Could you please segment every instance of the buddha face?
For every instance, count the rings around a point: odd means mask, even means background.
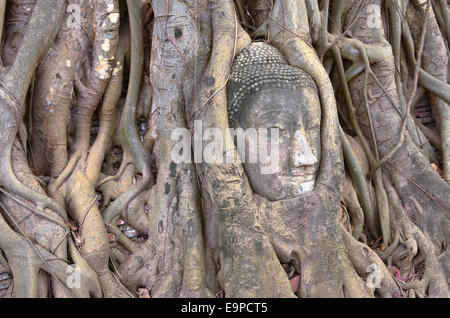
[[[249,128],[264,129],[268,130],[268,157],[271,157],[270,138],[275,137],[270,134],[271,129],[276,128],[279,132],[279,160],[275,169],[270,169],[273,173],[263,173],[268,169],[261,169],[272,164],[259,161],[255,163],[248,163],[248,160],[244,160],[244,166],[254,192],[270,200],[275,201],[292,198],[313,190],[320,162],[320,154],[321,148],[320,135],[321,113],[319,98],[315,89],[310,87],[305,87],[294,90],[285,88],[268,88],[251,95],[246,101],[246,105],[242,109],[237,122],[239,126],[245,130]],[[247,159],[250,147],[246,147]]]

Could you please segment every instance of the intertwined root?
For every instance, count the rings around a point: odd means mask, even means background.
[[[367,282],[369,282],[369,275],[372,271],[378,273],[379,276],[374,278],[378,281],[372,283],[370,287],[375,290],[378,295],[385,298],[401,297],[401,293],[400,289],[382,259],[371,249],[366,245],[358,241],[349,234],[346,229],[342,228],[342,233],[345,245],[352,263],[354,267],[357,271],[360,277],[365,277]]]
[[[431,100],[440,135],[431,141],[443,154],[444,179],[448,179],[448,118],[447,51],[443,34],[448,36],[450,18],[442,0],[428,7],[413,0],[406,8],[401,0],[327,1],[305,0],[247,1],[233,0],[170,1],[126,1],[128,17],[117,0],[68,0],[81,9],[80,28],[71,28],[64,22],[77,12],[64,12],[64,2],[11,0],[5,24],[0,89],[0,248],[5,257],[0,260],[13,273],[15,297],[134,297],[142,287],[153,297],[212,297],[216,294],[234,297],[294,297],[288,278],[299,277],[297,297],[449,297],[450,252],[446,247],[449,235],[448,186],[433,170],[427,158],[433,152],[425,137],[434,136],[406,116],[424,91],[431,91]],[[264,39],[281,50],[291,64],[309,72],[317,84],[322,105],[322,162],[314,193],[288,202],[270,202],[254,194],[241,165],[175,164],[169,156],[174,143],[167,132],[174,128],[193,127],[193,121],[200,118],[209,127],[228,128],[225,89],[233,60],[252,40],[243,27],[257,39]],[[118,173],[103,163],[119,145],[124,153]],[[131,240],[116,226],[118,217],[142,235]],[[337,109],[345,132],[356,137],[357,143],[340,129]],[[389,24],[376,24],[388,13]],[[30,136],[31,152],[27,154],[27,132]],[[33,174],[50,175],[37,181]],[[151,127],[139,129],[145,119]],[[344,179],[344,159],[349,176]],[[0,10],[3,19],[5,7],[3,1]],[[126,97],[122,88],[128,79]]]
[[[72,257],[76,260],[74,265],[67,264],[65,261],[59,259],[40,246],[34,243],[29,239],[11,229],[4,219],[0,217],[0,246],[7,256],[9,265],[14,278],[14,289],[15,297],[38,297],[39,293],[39,280],[38,278],[40,270],[47,272],[64,292],[64,297],[101,297],[102,293],[95,273],[86,263],[81,257]]]
[[[386,180],[386,185],[393,214],[393,219],[403,241],[404,248],[399,250],[401,254],[396,258],[403,262],[398,265],[403,265],[402,269],[408,271],[410,267],[424,262],[425,268],[425,272],[420,280],[414,279],[409,283],[400,282],[402,287],[408,289],[414,289],[415,296],[422,297],[426,295],[430,297],[450,297],[450,292],[447,280],[442,267],[438,258],[438,253],[435,246],[429,237],[416,225],[407,217],[404,209],[398,196],[391,184]]]

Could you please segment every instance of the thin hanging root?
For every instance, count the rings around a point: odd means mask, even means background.
[[[413,90],[411,94],[411,97],[408,102],[405,112],[401,128],[400,135],[399,133],[400,138],[396,146],[394,146],[386,156],[377,162],[375,166],[372,169],[369,175],[371,176],[385,163],[390,160],[395,153],[401,148],[405,139],[405,135],[409,116],[410,116],[413,98],[417,90],[417,85],[420,71],[420,67],[422,58],[422,53],[424,48],[425,38],[428,22],[428,16],[430,1],[428,1],[427,4],[426,13],[424,19],[424,24],[422,28],[420,43],[418,50],[417,56],[417,60],[414,71],[414,77]]]
[[[11,194],[13,194],[22,198],[25,200],[33,202],[35,209],[33,210],[43,211],[46,207],[54,211],[62,217],[64,221],[67,221],[67,214],[64,208],[63,208],[55,201],[49,197],[41,194],[27,187],[18,180],[14,173],[12,169],[11,160],[11,148],[2,159],[5,159],[0,161],[0,165],[3,169],[0,168],[0,186],[3,185],[6,190]]]
[[[388,2],[390,17],[391,37],[392,51],[396,68],[395,75],[395,79],[400,108],[402,114],[405,118],[408,131],[411,137],[417,145],[422,146],[421,140],[423,138],[415,126],[415,122],[409,117],[410,113],[406,110],[412,108],[411,103],[415,94],[412,94],[408,106],[407,105],[403,92],[403,85],[400,67],[401,63],[401,18],[403,6],[402,4],[402,0],[394,0]],[[403,143],[403,139],[400,139],[399,144]],[[401,134],[400,138],[404,138]]]
[[[420,69],[418,82],[422,87],[443,99],[448,104],[450,104],[450,85],[439,80],[434,77],[421,68]],[[406,56],[409,64],[413,69],[417,63],[416,61],[413,40],[410,31],[409,27],[406,21],[403,21],[402,26],[402,38],[404,43]]]
[[[448,50],[436,19],[437,15],[435,10],[430,10],[429,15],[429,25],[426,37],[426,43],[423,56],[423,68],[438,79],[444,82],[447,81],[449,72],[448,67]],[[430,103],[432,107],[434,116],[442,141],[441,147],[443,174],[443,178],[450,185],[450,107],[445,101],[435,94],[430,94]],[[448,10],[446,9],[445,14],[448,18]],[[442,63],[436,63],[436,61],[442,61]],[[419,10],[424,11],[421,7]],[[434,3],[438,1],[433,1]]]
[[[149,196],[150,191],[145,190],[138,194],[129,204],[127,209],[121,212],[122,218],[125,222],[136,230],[140,233],[148,234],[149,230],[151,226],[149,217],[145,210],[146,203],[150,201]],[[153,199],[151,204],[157,204]],[[152,210],[152,215],[154,216],[156,212]],[[151,191],[153,191],[156,187],[155,185]]]
[[[446,28],[444,20],[442,16],[441,9],[439,3],[436,3],[439,1],[433,1],[435,0],[431,1],[433,10],[441,32],[447,39],[447,35]]]
[[[52,253],[56,253],[55,252],[63,242],[65,240],[69,233],[69,229],[67,225],[67,224],[60,220],[56,219],[44,212],[44,210],[40,211],[37,209],[29,206],[17,198],[0,188],[0,191],[17,203],[43,218],[61,227],[65,232],[61,239],[56,246],[52,252]]]
[[[115,224],[106,224],[108,231],[116,236],[117,241],[125,248],[131,253],[136,253],[139,249],[136,244],[132,241],[125,235],[123,233]],[[114,219],[115,220],[118,218]],[[114,223],[116,222],[111,222]]]
[[[378,210],[380,221],[380,225],[383,238],[383,242],[387,247],[391,242],[391,235],[390,231],[391,229],[390,218],[390,214],[388,202],[388,198],[386,193],[382,179],[382,173],[380,170],[375,173],[374,180],[374,184],[376,193]]]
[[[116,64],[112,73],[111,79],[104,96],[100,114],[100,128],[96,139],[90,150],[87,160],[87,177],[93,184],[97,183],[100,175],[101,167],[115,130],[114,123],[115,123],[116,111],[117,105],[121,96],[123,84],[124,45],[122,40],[119,45],[117,52]]]
[[[13,64],[2,78],[1,87],[2,98],[0,104],[0,110],[2,114],[0,125],[4,128],[6,127],[8,131],[2,131],[0,138],[0,148],[2,155],[0,162],[0,185],[4,186],[7,190],[30,201],[35,203],[37,208],[42,210],[46,207],[58,212],[66,221],[67,217],[64,210],[55,202],[49,198],[39,194],[26,187],[18,181],[12,169],[11,159],[12,145],[16,136],[18,129],[22,124],[22,119],[25,112],[24,104],[29,85],[37,64],[50,46],[56,35],[59,28],[54,26],[59,26],[64,13],[65,3],[46,0],[41,0],[38,7],[35,10],[29,23],[29,28],[34,31],[25,33],[24,37]],[[11,94],[11,88],[14,88],[15,94]]]
[[[416,125],[430,142],[438,151],[442,151],[443,148],[441,136],[431,129],[421,123],[416,119],[415,118],[416,124]]]
[[[116,181],[122,176],[125,170],[129,165],[133,164],[133,158],[126,152],[125,152],[122,160],[121,165],[116,175],[106,177],[100,181],[97,185],[97,188],[99,188],[105,184],[109,182]]]
[[[365,103],[367,108],[371,130],[373,135],[377,158],[377,161],[370,172],[369,176],[374,175],[375,187],[376,187],[379,213],[380,217],[380,222],[383,235],[383,241],[387,246],[390,242],[390,223],[389,208],[387,202],[387,195],[383,185],[382,177],[379,168],[385,163],[392,158],[392,157],[401,147],[405,139],[405,135],[412,102],[417,89],[417,84],[420,70],[420,66],[424,44],[425,37],[428,21],[427,16],[430,2],[428,1],[421,38],[419,47],[417,63],[415,67],[414,80],[414,84],[412,96],[408,102],[401,127],[400,135],[400,139],[397,143],[384,158],[380,159],[378,154],[376,137],[375,136],[368,103],[366,85],[367,81],[367,74],[364,82],[364,93]],[[366,75],[368,72],[366,64]]]
[[[321,29],[324,32],[328,30],[328,21],[321,19],[319,5],[317,0],[305,0],[308,15],[308,19],[310,27],[313,45],[317,45],[321,35],[319,33]],[[324,22],[322,27],[322,21]]]
[[[350,120],[353,127],[362,145],[370,164],[371,164],[375,161],[375,157],[368,143],[361,130],[356,117],[355,110],[346,78],[342,57],[339,49],[335,46],[331,49],[335,58],[335,62],[337,66],[337,69],[340,80],[341,85],[343,85],[344,90],[344,94],[346,102],[347,110],[350,116]]]
[[[142,173],[142,180],[132,186],[118,198],[104,211],[103,218],[106,224],[111,224],[112,220],[119,215],[123,211],[125,211],[130,201],[134,198],[141,192],[147,189],[149,186],[154,184],[154,178],[150,166],[151,161],[150,150],[143,145],[137,132],[136,125],[136,108],[138,104],[139,93],[141,85],[143,72],[143,54],[144,50],[143,43],[142,7],[142,3],[131,0],[127,0],[127,4],[129,12],[131,36],[131,56],[130,77],[127,95],[119,129],[119,137],[124,151],[130,153],[139,172]]]
[[[28,209],[34,213],[47,220],[61,227],[67,232],[68,230],[68,226],[63,222],[59,220],[53,218],[52,216],[40,211],[35,208],[31,207],[19,199],[4,190],[0,187],[0,192],[1,192],[10,198],[17,203]]]
[[[1,250],[0,251],[0,263],[3,267],[6,272],[11,273],[11,269],[8,262],[4,257]]]
[[[21,250],[19,247],[22,246],[23,254],[20,256],[33,258],[37,255],[39,259],[38,263],[29,259],[26,264],[24,273],[15,270],[14,263],[15,259],[13,257],[10,262],[13,274],[15,278],[13,283],[18,287],[19,293],[18,297],[23,296],[20,294],[33,297],[37,292],[37,282],[39,270],[41,268],[47,270],[64,288],[68,288],[65,285],[56,275],[48,260],[58,258],[44,250],[44,254],[50,254],[52,257],[44,257],[43,253],[41,248],[36,247],[34,243],[28,238],[19,225],[8,211],[4,205],[0,202],[0,206],[14,224],[22,236],[22,238],[10,228],[1,215],[0,218],[0,228],[4,237],[0,239],[5,246],[2,246],[4,250],[13,248],[15,250]],[[71,291],[67,289],[67,291],[73,295]]]
[[[0,39],[2,39],[4,27],[5,14],[6,4],[6,0],[2,0],[1,2],[0,0]],[[1,61],[1,57],[0,59]]]
[[[239,17],[239,22],[244,25],[245,25],[246,17],[242,0],[234,0],[235,6],[236,6]]]
[[[65,209],[59,205],[56,201],[47,196],[37,192],[27,187],[18,180],[12,168],[12,149],[17,125],[13,125],[11,128],[11,122],[17,122],[17,113],[21,108],[20,103],[15,98],[10,96],[11,100],[7,102],[5,98],[0,104],[7,107],[7,111],[2,119],[10,121],[7,126],[8,132],[4,135],[0,137],[0,149],[2,149],[2,155],[0,158],[0,186],[3,186],[8,193],[15,195],[33,203],[36,210],[43,211],[46,207],[54,211],[62,217],[65,222],[67,219],[67,215]],[[11,108],[14,108],[15,114],[11,112]],[[15,109],[16,106],[20,109]],[[3,104],[4,101],[6,105]]]
[[[256,36],[260,36],[263,34],[267,36],[268,19],[270,14],[271,8],[273,5],[273,0],[263,0],[259,1],[253,1],[253,7],[251,10],[253,13],[253,18],[257,29],[252,36],[252,38],[255,34]]]
[[[366,46],[358,40],[353,43],[354,49],[360,56],[364,63],[364,68],[365,72],[363,84],[364,103],[366,108],[371,135],[375,150],[375,154],[373,154],[359,127],[349,90],[343,66],[341,52],[335,45],[332,49],[333,55],[338,66],[338,70],[341,82],[344,86],[344,90],[346,101],[348,111],[351,117],[351,121],[367,155],[371,168],[377,167],[380,160],[377,140],[375,134],[372,118],[371,111],[369,107],[367,95],[367,86],[369,74],[373,76],[378,84],[389,99],[394,108],[398,110],[393,100],[380,83],[370,67],[370,59],[366,50]],[[389,207],[387,203],[387,195],[383,184],[381,171],[374,169],[374,182],[381,228],[384,243],[388,245],[391,239],[390,230],[390,224]],[[377,57],[377,61],[383,61],[391,54],[389,50]],[[408,118],[406,115],[404,122],[405,129],[408,122]],[[349,56],[350,60],[355,60],[355,57]],[[386,58],[380,59],[381,55]],[[369,45],[367,50],[372,47]],[[378,55],[374,54],[374,58]],[[400,138],[404,138],[403,134]]]
[[[129,203],[137,196],[143,191],[147,189],[149,184],[151,184],[151,178],[147,175],[143,175],[143,179],[137,183],[128,188],[128,190],[123,193],[107,207],[103,213],[103,219],[106,225],[113,225],[113,219],[117,217],[127,209]]]
[[[390,207],[392,207],[394,223],[396,227],[404,233],[405,237],[415,240],[420,254],[423,254],[425,262],[425,273],[420,281],[413,281],[409,283],[399,282],[403,289],[414,289],[422,295],[426,295],[426,290],[429,290],[429,297],[450,297],[450,292],[448,284],[436,254],[435,248],[433,244],[417,226],[407,217],[401,204],[401,202],[394,188],[388,179],[384,177],[384,181],[389,198]]]
[[[447,42],[450,46],[450,15],[448,7],[448,4],[446,0],[438,0],[440,8],[440,12],[441,12],[444,24],[445,30],[444,28],[443,32],[446,36],[447,40]]]
[[[377,237],[376,217],[373,210],[368,187],[365,177],[362,172],[361,168],[351,147],[341,127],[340,132],[341,138],[341,142],[343,147],[345,162],[352,178],[353,184],[355,188],[359,201],[364,212],[364,218],[367,224],[369,231],[372,236]]]
[[[375,165],[376,159],[358,124],[354,108],[347,81],[346,81],[344,68],[340,51],[335,45],[332,50],[338,68],[338,72],[341,80],[341,85],[343,85],[346,102],[352,125],[360,140],[371,166]],[[388,210],[386,197],[382,182],[380,179],[380,172],[377,172],[375,176],[375,188],[380,218],[382,231],[386,246],[389,242],[389,226],[387,222],[389,219],[389,210]],[[377,235],[374,217],[369,211],[367,217],[369,229],[372,235]],[[371,210],[364,209],[364,213]],[[375,144],[376,146],[376,139]]]
[[[401,16],[401,7],[403,2],[400,0],[393,0],[388,3],[390,15],[390,19],[391,35],[392,39],[391,41],[393,54],[396,68],[399,68],[401,64]],[[402,110],[404,114],[406,111],[406,105],[403,93],[403,84],[401,78],[400,70],[396,69],[395,76],[397,91],[399,98],[401,111]]]
[[[378,250],[377,253],[381,259],[385,261],[394,253],[398,246],[400,242],[400,234],[398,230],[395,231],[395,232],[393,241],[390,246],[388,246],[384,251]]]
[[[220,85],[214,85],[214,90],[209,91],[205,94],[201,92],[200,96],[202,96],[204,101],[194,114],[189,118],[188,122],[191,122],[195,115],[195,119],[199,119],[206,107],[208,105],[213,102],[216,97],[222,93],[226,86],[230,78],[231,74],[232,62],[237,54],[251,43],[248,34],[244,31],[242,29],[238,23],[237,18],[236,12],[234,12],[234,29],[233,48],[232,55],[231,59],[229,63],[229,69],[227,77],[222,80]],[[228,57],[226,60],[228,63]],[[228,116],[227,114],[224,118]]]
[[[367,243],[367,238],[363,232],[364,222],[364,213],[360,205],[355,189],[351,180],[346,177],[344,185],[342,203],[341,202],[342,210],[346,210],[347,213],[342,213],[348,223],[349,227],[348,231],[351,232],[354,238],[363,242]],[[341,221],[342,224],[345,221]]]
[[[67,165],[61,173],[57,178],[54,183],[52,183],[49,187],[49,191],[52,193],[56,193],[69,177],[77,166],[80,160],[85,160],[87,156],[87,154],[80,151],[73,154],[70,159]]]

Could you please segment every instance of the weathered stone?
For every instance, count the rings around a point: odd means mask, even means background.
[[[316,88],[315,83],[309,74],[299,68],[288,65],[282,54],[276,49],[269,44],[254,42],[236,58],[232,70],[232,74],[228,86],[228,107],[230,123],[237,118],[238,114],[244,105],[247,98],[255,93],[271,87],[276,88],[284,88],[292,90],[296,90],[306,87]]]
[[[245,158],[244,167],[255,192],[272,201],[276,201],[297,196],[313,190],[319,166],[321,149],[320,134],[321,109],[316,86],[312,78],[302,69],[288,65],[283,55],[267,43],[253,43],[236,58],[228,88],[229,119],[231,126],[246,129],[253,128],[261,134],[260,129],[264,129],[270,137],[263,143],[260,135],[256,140],[251,141],[247,138],[246,154],[239,149],[241,158]],[[274,127],[279,134],[279,140],[275,141],[278,153],[272,147],[272,139],[277,135],[269,135]],[[271,150],[266,159],[261,157],[264,148],[270,146]],[[254,162],[255,156],[249,154],[257,149],[258,162]]]

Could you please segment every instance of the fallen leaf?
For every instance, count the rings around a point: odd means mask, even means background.
[[[110,233],[108,233],[108,236],[109,242],[115,242],[116,240],[116,236],[114,234]]]
[[[71,231],[72,237],[73,235],[74,242],[76,247],[81,247],[84,243],[84,239],[77,233],[73,231]]]
[[[433,162],[431,165],[436,172],[440,175],[442,176],[443,174],[442,170],[435,164]]]
[[[224,298],[224,291],[223,290],[221,291],[216,294],[216,298]]]
[[[69,229],[72,231],[77,231],[78,229],[78,227],[73,222],[69,220],[68,225],[69,225]]]
[[[300,276],[298,275],[290,279],[290,284],[292,292],[295,293],[299,290],[300,286]]]
[[[143,288],[139,288],[137,294],[139,299],[140,298],[151,298],[148,290]]]

